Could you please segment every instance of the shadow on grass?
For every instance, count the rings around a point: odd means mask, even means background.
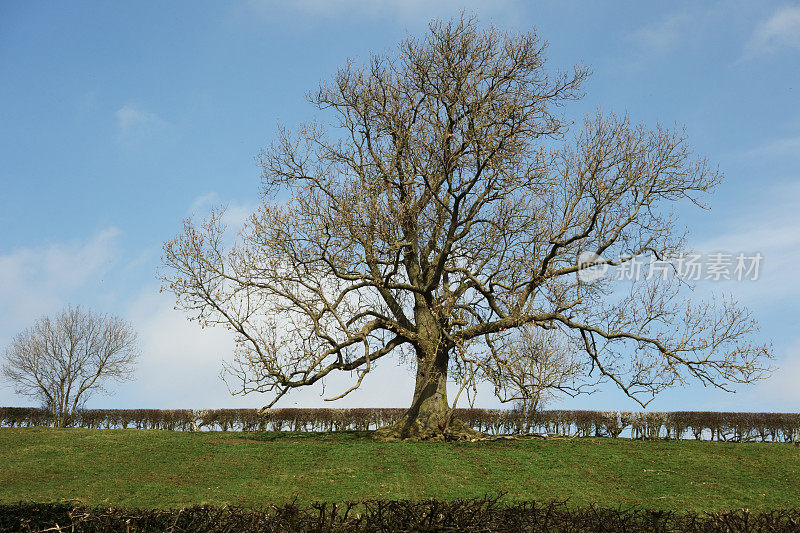
[[[223,431],[211,432],[215,437],[232,440],[240,440],[243,442],[265,442],[288,441],[290,442],[314,440],[316,442],[353,442],[370,440],[374,431],[361,431],[350,430],[346,431],[316,432],[272,431],[258,432],[254,431],[242,432]]]

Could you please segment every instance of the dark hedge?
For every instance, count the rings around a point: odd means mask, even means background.
[[[234,507],[197,506],[183,509],[157,510],[106,508],[88,508],[62,503],[24,503],[0,505],[0,531],[39,532],[43,531],[96,532],[124,531],[129,532],[239,532],[362,532],[385,531],[446,532],[538,532],[542,531],[603,532],[710,532],[714,531],[743,532],[787,532],[800,530],[800,509],[755,513],[744,510],[698,514],[653,510],[628,510],[597,507],[571,508],[563,503],[539,504],[535,502],[526,502],[509,505],[498,503],[498,497],[449,501],[400,501],[376,500],[339,505],[322,503],[300,508],[291,504],[258,510]]]

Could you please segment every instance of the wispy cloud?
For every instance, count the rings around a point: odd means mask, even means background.
[[[202,328],[195,322],[189,321],[183,311],[175,310],[173,296],[165,293],[160,294],[152,288],[145,288],[132,304],[127,315],[139,334],[142,352],[134,382],[121,387],[115,399],[115,405],[136,407],[175,408],[216,408],[230,406],[245,407],[261,407],[273,399],[267,394],[251,394],[244,396],[232,396],[227,386],[220,376],[223,361],[231,361],[235,347],[233,333],[223,327]],[[293,391],[277,406],[334,407],[375,406],[400,406],[408,404],[413,386],[413,375],[406,366],[399,366],[388,361],[376,367],[358,391],[334,403],[324,401],[324,397],[346,390],[356,379],[348,373],[340,373],[330,376],[325,383]]]
[[[745,56],[751,56],[776,52],[782,49],[800,49],[800,6],[785,6],[780,8],[771,16],[756,27],[745,48]]]
[[[751,399],[747,403],[755,404],[755,409],[787,411],[796,412],[796,407],[800,402],[800,390],[797,386],[800,381],[800,339],[796,339],[785,351],[777,357],[773,364],[777,370],[766,379],[758,383],[754,390],[748,392]]]
[[[214,192],[209,192],[195,198],[187,211],[188,216],[195,216],[202,217],[208,214],[212,208],[221,207],[225,207],[225,212],[223,218],[223,223],[227,226],[228,230],[237,231],[241,229],[246,221],[255,210],[257,206],[253,203],[231,201],[224,203],[218,193]]]
[[[136,145],[162,130],[166,124],[164,120],[154,113],[145,110],[131,103],[124,105],[115,112],[115,117],[117,125],[117,138],[120,143],[127,146],[131,146]]]
[[[45,313],[53,312],[66,303],[81,289],[91,283],[98,283],[114,262],[117,252],[117,243],[120,232],[115,228],[109,228],[96,234],[87,240],[68,243],[57,243],[38,248],[27,248],[16,250],[0,256],[0,314],[0,337],[13,335],[18,330],[25,327]],[[77,299],[74,304],[83,303]]]
[[[641,46],[660,53],[667,52],[677,48],[680,43],[685,40],[690,33],[690,24],[692,21],[692,17],[686,13],[678,13],[670,16],[664,19],[640,28],[633,33],[633,39]]]
[[[796,302],[800,295],[800,286],[797,282],[797,266],[800,262],[800,212],[797,208],[797,199],[800,195],[800,182],[785,182],[765,190],[759,198],[754,198],[748,207],[732,214],[727,220],[730,230],[703,242],[696,243],[692,248],[707,253],[722,251],[733,253],[743,252],[747,253],[760,252],[763,257],[758,281],[707,282],[710,289],[730,292],[748,305],[756,305],[762,309],[785,307],[787,301]]]
[[[174,301],[171,295],[164,293],[159,294],[157,288],[147,286],[133,302],[127,314],[139,336],[142,354],[137,365],[136,382],[119,389],[116,401],[121,405],[129,406],[156,407],[206,408],[222,406],[241,405],[242,401],[234,402],[219,376],[222,361],[230,358],[234,348],[233,334],[223,328],[202,328],[196,323],[189,321],[184,313],[174,309]],[[258,404],[251,401],[249,405],[254,407]]]
[[[789,137],[772,140],[766,143],[746,152],[745,155],[750,156],[762,157],[785,156],[800,156],[800,136],[795,137]]]
[[[193,200],[187,212],[188,215],[193,215],[207,211],[212,207],[220,203],[221,201],[217,192],[208,192],[197,197]]]

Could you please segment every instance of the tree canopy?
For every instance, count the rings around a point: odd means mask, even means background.
[[[138,356],[137,336],[130,325],[116,317],[96,314],[88,310],[70,306],[54,317],[43,317],[32,326],[15,336],[4,352],[4,361],[0,371],[13,385],[17,392],[37,399],[50,411],[55,427],[64,427],[69,425],[76,411],[81,408],[93,393],[103,390],[107,381],[122,381],[130,379]]]

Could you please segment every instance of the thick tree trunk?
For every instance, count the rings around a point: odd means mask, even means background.
[[[375,432],[375,437],[381,440],[407,439],[414,440],[461,440],[482,437],[481,433],[469,427],[460,420],[452,418],[447,396],[446,386],[449,355],[446,350],[439,349],[432,358],[418,352],[417,359],[417,369],[415,389],[411,406],[400,421],[393,425],[382,428]]]
[[[439,320],[431,310],[431,301],[417,294],[417,304],[415,308],[415,318],[420,336],[415,346],[417,365],[416,382],[411,406],[400,421],[393,425],[378,429],[374,434],[375,438],[382,440],[408,439],[417,440],[460,440],[479,437],[483,434],[470,428],[461,421],[453,418],[448,402],[446,387],[450,348],[445,341],[445,335]]]

